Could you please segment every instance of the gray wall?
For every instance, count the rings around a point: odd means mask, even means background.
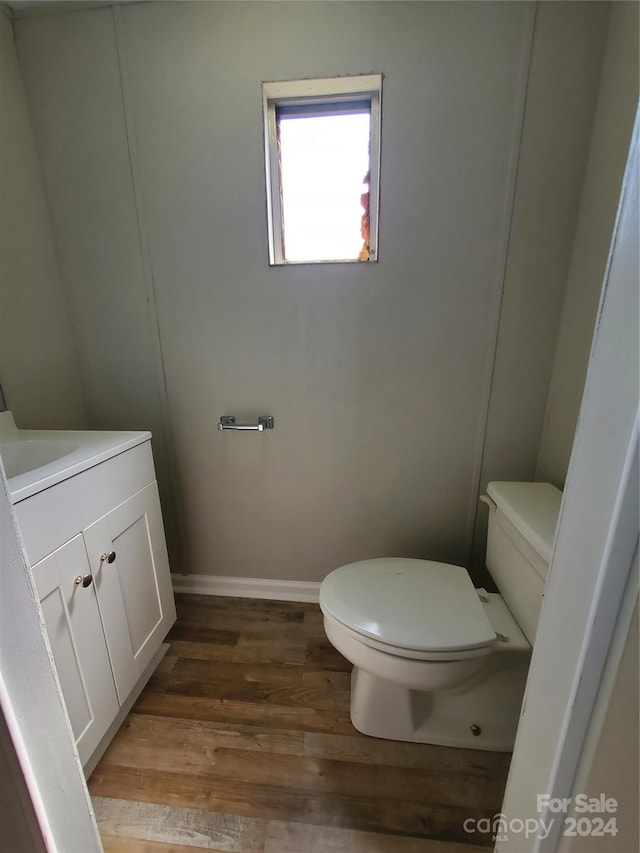
[[[517,176],[490,401],[482,459],[481,490],[492,480],[533,481],[544,420],[544,404],[551,376],[562,305],[583,182],[609,11],[607,4],[543,3],[538,5]],[[487,506],[478,504],[472,562],[479,579],[484,565],[487,527]]]
[[[148,426],[154,430],[166,519],[173,521],[172,498],[182,508],[190,557],[181,565],[197,573],[314,580],[347,560],[394,553],[469,563],[479,478],[533,476],[595,96],[607,13],[600,3],[543,4],[539,11],[529,77],[532,10],[527,3],[162,3],[24,19],[16,26],[21,65],[46,169],[61,263],[69,292],[91,422],[95,426]],[[260,93],[261,80],[376,72],[384,73],[379,264],[269,269],[267,259]],[[215,426],[219,414],[254,415],[273,413],[277,427],[271,434],[220,435]]]
[[[153,434],[153,452],[162,499],[168,543],[174,567],[180,570],[183,558],[176,529],[177,518],[168,449],[170,435],[150,274],[137,212],[111,11],[106,7],[95,11],[52,14],[16,22],[16,40],[33,120],[45,170],[61,275],[65,287],[90,429],[150,429]]]
[[[0,9],[0,379],[9,407],[13,409],[17,424],[24,428],[82,428],[86,423],[76,351],[59,279],[53,237],[40,166],[28,114],[24,90],[19,71],[11,21]]]
[[[536,473],[536,480],[549,481],[562,488],[566,477],[580,406],[598,307],[638,99],[638,5],[634,2],[613,2],[611,17],[592,137],[563,309],[547,406],[545,428],[542,436]]]

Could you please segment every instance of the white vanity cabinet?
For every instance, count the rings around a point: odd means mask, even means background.
[[[163,641],[176,616],[160,506],[149,440],[14,504],[38,592],[62,690],[83,766],[95,762],[132,704],[161,657]]]
[[[49,639],[80,758],[84,764],[96,748],[120,709],[102,628],[95,589],[93,585],[86,587],[75,582],[77,577],[86,577],[90,570],[82,535],[78,535],[32,567]]]
[[[83,535],[95,584],[102,623],[119,701],[123,703],[154,656],[175,619],[175,614],[157,486],[154,481],[126,500],[83,531]]]

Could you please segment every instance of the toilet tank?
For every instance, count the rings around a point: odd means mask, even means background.
[[[505,602],[531,644],[534,642],[559,514],[562,492],[549,483],[490,482],[487,488],[487,495],[482,498],[490,506],[486,558],[486,565]]]

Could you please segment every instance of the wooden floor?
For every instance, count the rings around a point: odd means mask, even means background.
[[[491,816],[500,810],[510,755],[377,740],[357,733],[349,721],[350,666],[327,642],[318,605],[189,595],[177,597],[178,620],[169,637],[171,648],[88,781],[106,853],[192,853],[197,850],[261,853],[470,853],[472,844],[492,845],[489,837],[464,833],[463,820]]]

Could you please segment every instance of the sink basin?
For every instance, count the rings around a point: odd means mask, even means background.
[[[150,439],[150,432],[39,430],[23,430],[17,428],[11,412],[0,412],[0,456],[5,469],[10,496],[14,504]]]
[[[0,454],[5,468],[5,472],[8,479],[12,478],[58,460],[78,449],[79,445],[66,441],[40,440],[29,439],[0,442]]]

